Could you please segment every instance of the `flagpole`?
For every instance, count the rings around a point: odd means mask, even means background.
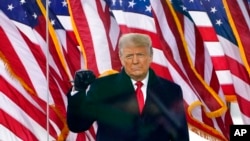
[[[48,0],[46,0],[46,4],[45,2],[46,6],[46,44],[47,48],[46,57],[46,72],[47,86],[46,84],[47,88],[47,95],[46,110],[46,121],[47,137],[47,141],[49,141],[49,102],[50,98],[49,93],[49,28],[48,30],[49,19]]]

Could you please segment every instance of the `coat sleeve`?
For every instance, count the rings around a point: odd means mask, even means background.
[[[67,94],[68,101],[67,110],[67,124],[70,131],[75,132],[81,132],[87,130],[88,130],[95,120],[95,112],[93,105],[89,102],[85,92],[81,91],[82,92],[78,92],[72,96],[71,93],[71,89]]]

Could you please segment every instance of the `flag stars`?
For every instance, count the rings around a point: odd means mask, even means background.
[[[179,6],[181,7],[183,11],[187,11],[187,8],[183,5]]]
[[[123,4],[123,1],[121,0],[119,0],[120,6],[124,5]]]
[[[50,20],[52,25],[55,25],[55,20],[52,19]]]
[[[67,7],[67,2],[64,0],[63,2],[62,0],[62,5],[63,7]]]
[[[129,6],[127,7],[132,7],[133,8],[136,3],[132,0],[132,1],[129,2]]]
[[[48,1],[48,6],[52,5],[51,4],[51,1],[49,0]]]
[[[15,8],[14,7],[13,4],[9,4],[11,5],[8,5],[8,10],[11,11]]]
[[[22,5],[27,2],[24,0],[20,0],[20,4]]]
[[[116,0],[112,0],[112,5],[115,6],[116,4]]]
[[[218,10],[214,7],[212,7],[210,11],[212,13],[218,12],[216,11]]]
[[[34,12],[32,16],[35,18],[33,19],[37,19],[37,14],[35,13]]]
[[[146,5],[146,10],[144,11],[147,11],[151,13],[152,7],[151,9],[151,5],[147,6]]]
[[[219,25],[219,27],[222,23],[221,19],[217,20],[216,21],[216,25]]]

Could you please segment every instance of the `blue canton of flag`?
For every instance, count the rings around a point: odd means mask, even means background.
[[[221,0],[210,0],[212,1],[203,0],[203,2],[201,4],[205,7],[206,11],[207,12],[210,19],[211,20],[214,27],[218,35],[219,35],[229,40],[236,45],[237,43],[230,25],[227,17],[225,9]]]
[[[67,3],[65,0],[60,1],[58,0],[52,0],[51,2],[50,0],[48,4],[49,8],[49,18],[51,23],[55,29],[64,29],[63,25],[62,25],[57,16],[59,15],[62,16],[69,16],[68,8]],[[43,2],[44,7],[46,7],[45,3],[46,5],[46,0],[41,1]]]
[[[121,10],[125,12],[130,12],[140,14],[146,15],[152,17],[150,1],[148,0],[105,0],[108,5],[109,5],[110,9],[115,10]]]
[[[248,0],[248,3],[250,9],[250,0]]]
[[[0,0],[0,9],[11,19],[16,21],[27,25],[31,27],[33,27],[37,25],[38,23],[38,19],[37,19],[41,14],[41,12],[37,4],[36,5],[36,1],[29,1],[29,3],[28,3],[24,0],[16,1],[18,0]]]

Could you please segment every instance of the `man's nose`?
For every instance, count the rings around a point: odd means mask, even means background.
[[[132,62],[133,63],[135,64],[138,63],[138,56],[137,55],[133,55]]]

